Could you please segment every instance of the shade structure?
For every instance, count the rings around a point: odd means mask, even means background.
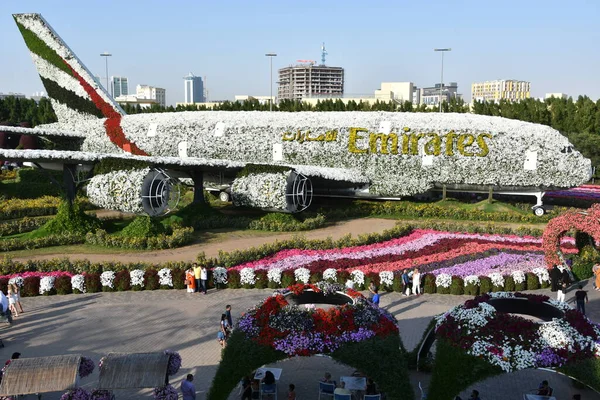
[[[56,356],[16,359],[11,361],[4,372],[0,386],[0,396],[4,396],[62,391],[76,387],[79,367],[81,360],[81,355],[61,355]]]
[[[102,365],[100,369],[99,388],[108,390],[121,389],[152,388],[165,385],[169,360],[169,355],[162,352],[156,352],[154,353],[109,353],[102,361]]]

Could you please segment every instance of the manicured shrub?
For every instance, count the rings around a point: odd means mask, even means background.
[[[85,213],[83,207],[77,202],[70,204],[68,202],[64,201],[58,208],[56,216],[50,220],[40,228],[40,231],[50,234],[63,234],[66,232],[73,234],[85,235],[89,232],[93,232],[101,226],[100,220]]]
[[[280,287],[280,284],[276,283],[277,282],[271,281],[269,279],[267,286],[270,289],[276,289]]]
[[[147,269],[144,274],[144,285],[146,290],[156,290],[160,288],[159,278],[158,273],[158,271],[152,268],[151,269]]]
[[[380,281],[378,273],[370,272],[365,274],[365,279],[364,286],[367,290],[370,285],[371,282],[374,282],[377,287],[381,289],[380,286]]]
[[[526,290],[527,288],[526,279],[524,282],[520,282],[520,283],[515,282],[515,292],[520,292]]]
[[[476,284],[472,283],[468,283],[464,288],[464,294],[466,295],[475,296],[479,295],[480,286]]]
[[[24,279],[24,283],[20,293],[24,297],[28,297],[35,296],[39,295],[40,283],[40,277],[36,276],[29,276]]]
[[[436,279],[434,275],[430,274],[426,274],[422,277],[423,281],[423,293],[432,294],[436,293],[437,288],[435,282]]]
[[[533,273],[528,273],[527,272],[526,277],[527,290],[535,290],[540,288],[539,280],[537,276]]]
[[[87,292],[90,293],[95,293],[100,292],[102,291],[102,287],[100,279],[100,274],[96,273],[84,273],[85,284]]]
[[[232,289],[236,289],[241,287],[240,280],[240,275],[238,270],[229,269],[228,272],[228,287]]]
[[[60,275],[55,278],[54,287],[56,291],[56,293],[60,295],[71,294],[72,292],[71,277],[67,275]]]
[[[120,235],[124,237],[133,238],[145,238],[158,235],[164,233],[165,230],[163,225],[156,219],[148,216],[138,216],[131,222],[121,231]]]
[[[294,284],[295,282],[295,276],[293,271],[289,270],[286,270],[282,272],[281,281],[281,286],[285,288],[290,286]]]
[[[322,273],[317,271],[312,273],[311,274],[309,282],[312,283],[316,283],[322,281],[323,279]]]
[[[457,276],[453,276],[452,278],[452,282],[450,288],[450,294],[456,295],[460,295],[464,294],[464,282],[462,278]]]
[[[348,271],[344,270],[339,270],[341,271],[337,271],[337,282],[340,284],[345,285],[348,279],[350,279],[350,274]]]
[[[186,289],[185,280],[185,270],[181,268],[175,268],[171,270],[173,285],[174,290],[175,289]]]
[[[590,262],[584,262],[577,260],[573,263],[572,271],[576,280],[582,280],[590,278],[594,275],[592,270],[594,263]]]
[[[505,281],[504,290],[509,292],[513,292],[517,290],[516,289],[514,278],[512,276],[508,275],[509,276],[505,276]]]
[[[125,270],[124,270],[117,272],[115,275],[114,284],[113,282],[114,288],[118,291],[127,291],[131,289],[130,280],[130,276],[129,271]]]
[[[479,290],[480,294],[483,294],[491,292],[493,287],[492,283],[491,278],[490,278],[486,276],[482,276],[484,277],[480,277],[480,286]]]
[[[447,287],[440,286],[436,286],[436,293],[439,294],[450,294],[451,288],[451,286]]]
[[[266,288],[268,283],[267,272],[266,270],[258,270],[255,275],[256,279],[255,288],[258,289],[262,289]]]
[[[401,293],[403,288],[402,279],[400,274],[396,273],[394,273],[393,284],[392,288],[394,292],[398,292]]]

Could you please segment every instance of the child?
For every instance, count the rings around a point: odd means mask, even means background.
[[[7,296],[9,303],[9,309],[11,313],[15,316],[18,316],[18,314],[15,304],[16,306],[16,297],[11,286],[13,285],[9,285],[8,288],[7,292]]]
[[[296,400],[295,386],[294,384],[290,384],[289,387],[288,396],[288,400]]]

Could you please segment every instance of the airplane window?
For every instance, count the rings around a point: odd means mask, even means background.
[[[567,147],[566,146],[562,148],[560,152],[564,154],[566,153],[567,149]]]

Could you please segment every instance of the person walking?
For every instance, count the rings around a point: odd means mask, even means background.
[[[409,296],[410,294],[410,288],[409,283],[410,285],[410,279],[408,273],[408,269],[404,269],[401,278],[402,276],[403,290],[403,296]]]
[[[378,307],[379,307],[380,297],[379,293],[377,288],[374,289],[374,294],[371,301]]]
[[[20,290],[19,286],[15,283],[14,282],[10,285],[12,285],[13,293],[15,297],[15,299],[16,305],[20,313],[24,313],[24,311],[22,305],[20,301]]]
[[[205,296],[207,293],[208,270],[205,265],[201,265],[200,268],[200,276],[201,288]]]
[[[233,325],[231,313],[231,305],[226,305],[226,310],[225,312],[227,321],[230,329],[233,329]]]
[[[421,282],[421,277],[418,269],[416,268],[415,267],[412,277],[412,290],[413,294],[417,295],[421,295],[421,290],[420,286]]]
[[[226,347],[226,343],[229,335],[229,330],[228,325],[227,318],[226,314],[222,314],[221,317],[220,325],[220,329],[218,333],[217,338],[223,349]]]
[[[575,293],[577,309],[579,311],[583,314],[585,315],[585,303],[590,301],[589,300],[587,295],[587,291],[584,291],[582,285],[578,285],[578,289]]]
[[[7,296],[9,304],[9,309],[13,316],[18,316],[18,313],[16,307],[16,301],[15,296],[13,292],[12,285],[8,285],[7,292]]]
[[[196,400],[196,392],[195,385],[191,382],[193,382],[194,376],[191,374],[187,374],[187,375],[186,379],[182,381],[181,386],[181,391],[183,396],[183,400]]]
[[[559,282],[557,293],[557,301],[564,302],[566,302],[565,301],[567,286],[566,282],[565,282],[561,279]]]

